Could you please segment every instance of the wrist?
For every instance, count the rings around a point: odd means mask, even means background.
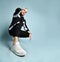
[[[29,31],[28,32],[29,34],[33,34]]]

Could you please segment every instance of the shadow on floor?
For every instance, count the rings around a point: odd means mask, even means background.
[[[0,38],[2,44],[7,47],[9,47],[9,43],[11,42],[11,36],[10,36],[8,31],[8,27],[6,27],[3,32],[1,36],[1,40]]]

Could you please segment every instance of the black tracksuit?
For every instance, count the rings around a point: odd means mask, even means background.
[[[9,29],[9,34],[14,37],[16,36],[21,37],[29,37],[29,33],[28,32],[29,30],[26,24],[26,21],[23,16],[19,16],[21,17],[14,17],[13,16],[12,21],[9,27],[9,28],[15,24],[17,25],[15,25],[10,31]],[[19,22],[21,23],[17,24],[15,23]],[[23,26],[23,31],[22,29]],[[24,29],[25,28],[27,29]]]

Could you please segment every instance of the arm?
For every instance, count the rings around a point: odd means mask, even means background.
[[[29,33],[29,37],[31,41],[32,35],[32,34],[26,24],[26,23],[25,21],[25,25],[27,29],[27,32]]]
[[[29,29],[26,24],[26,20],[25,23],[25,25],[27,29],[27,32],[30,33],[31,33]]]
[[[10,26],[9,25],[9,30],[10,30],[15,26],[20,23],[16,18],[13,18]]]

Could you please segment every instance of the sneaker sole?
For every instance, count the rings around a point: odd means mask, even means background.
[[[11,48],[8,49],[13,52],[14,54],[20,57],[25,57],[25,55],[18,55],[15,53],[14,52],[14,51],[11,50]]]

